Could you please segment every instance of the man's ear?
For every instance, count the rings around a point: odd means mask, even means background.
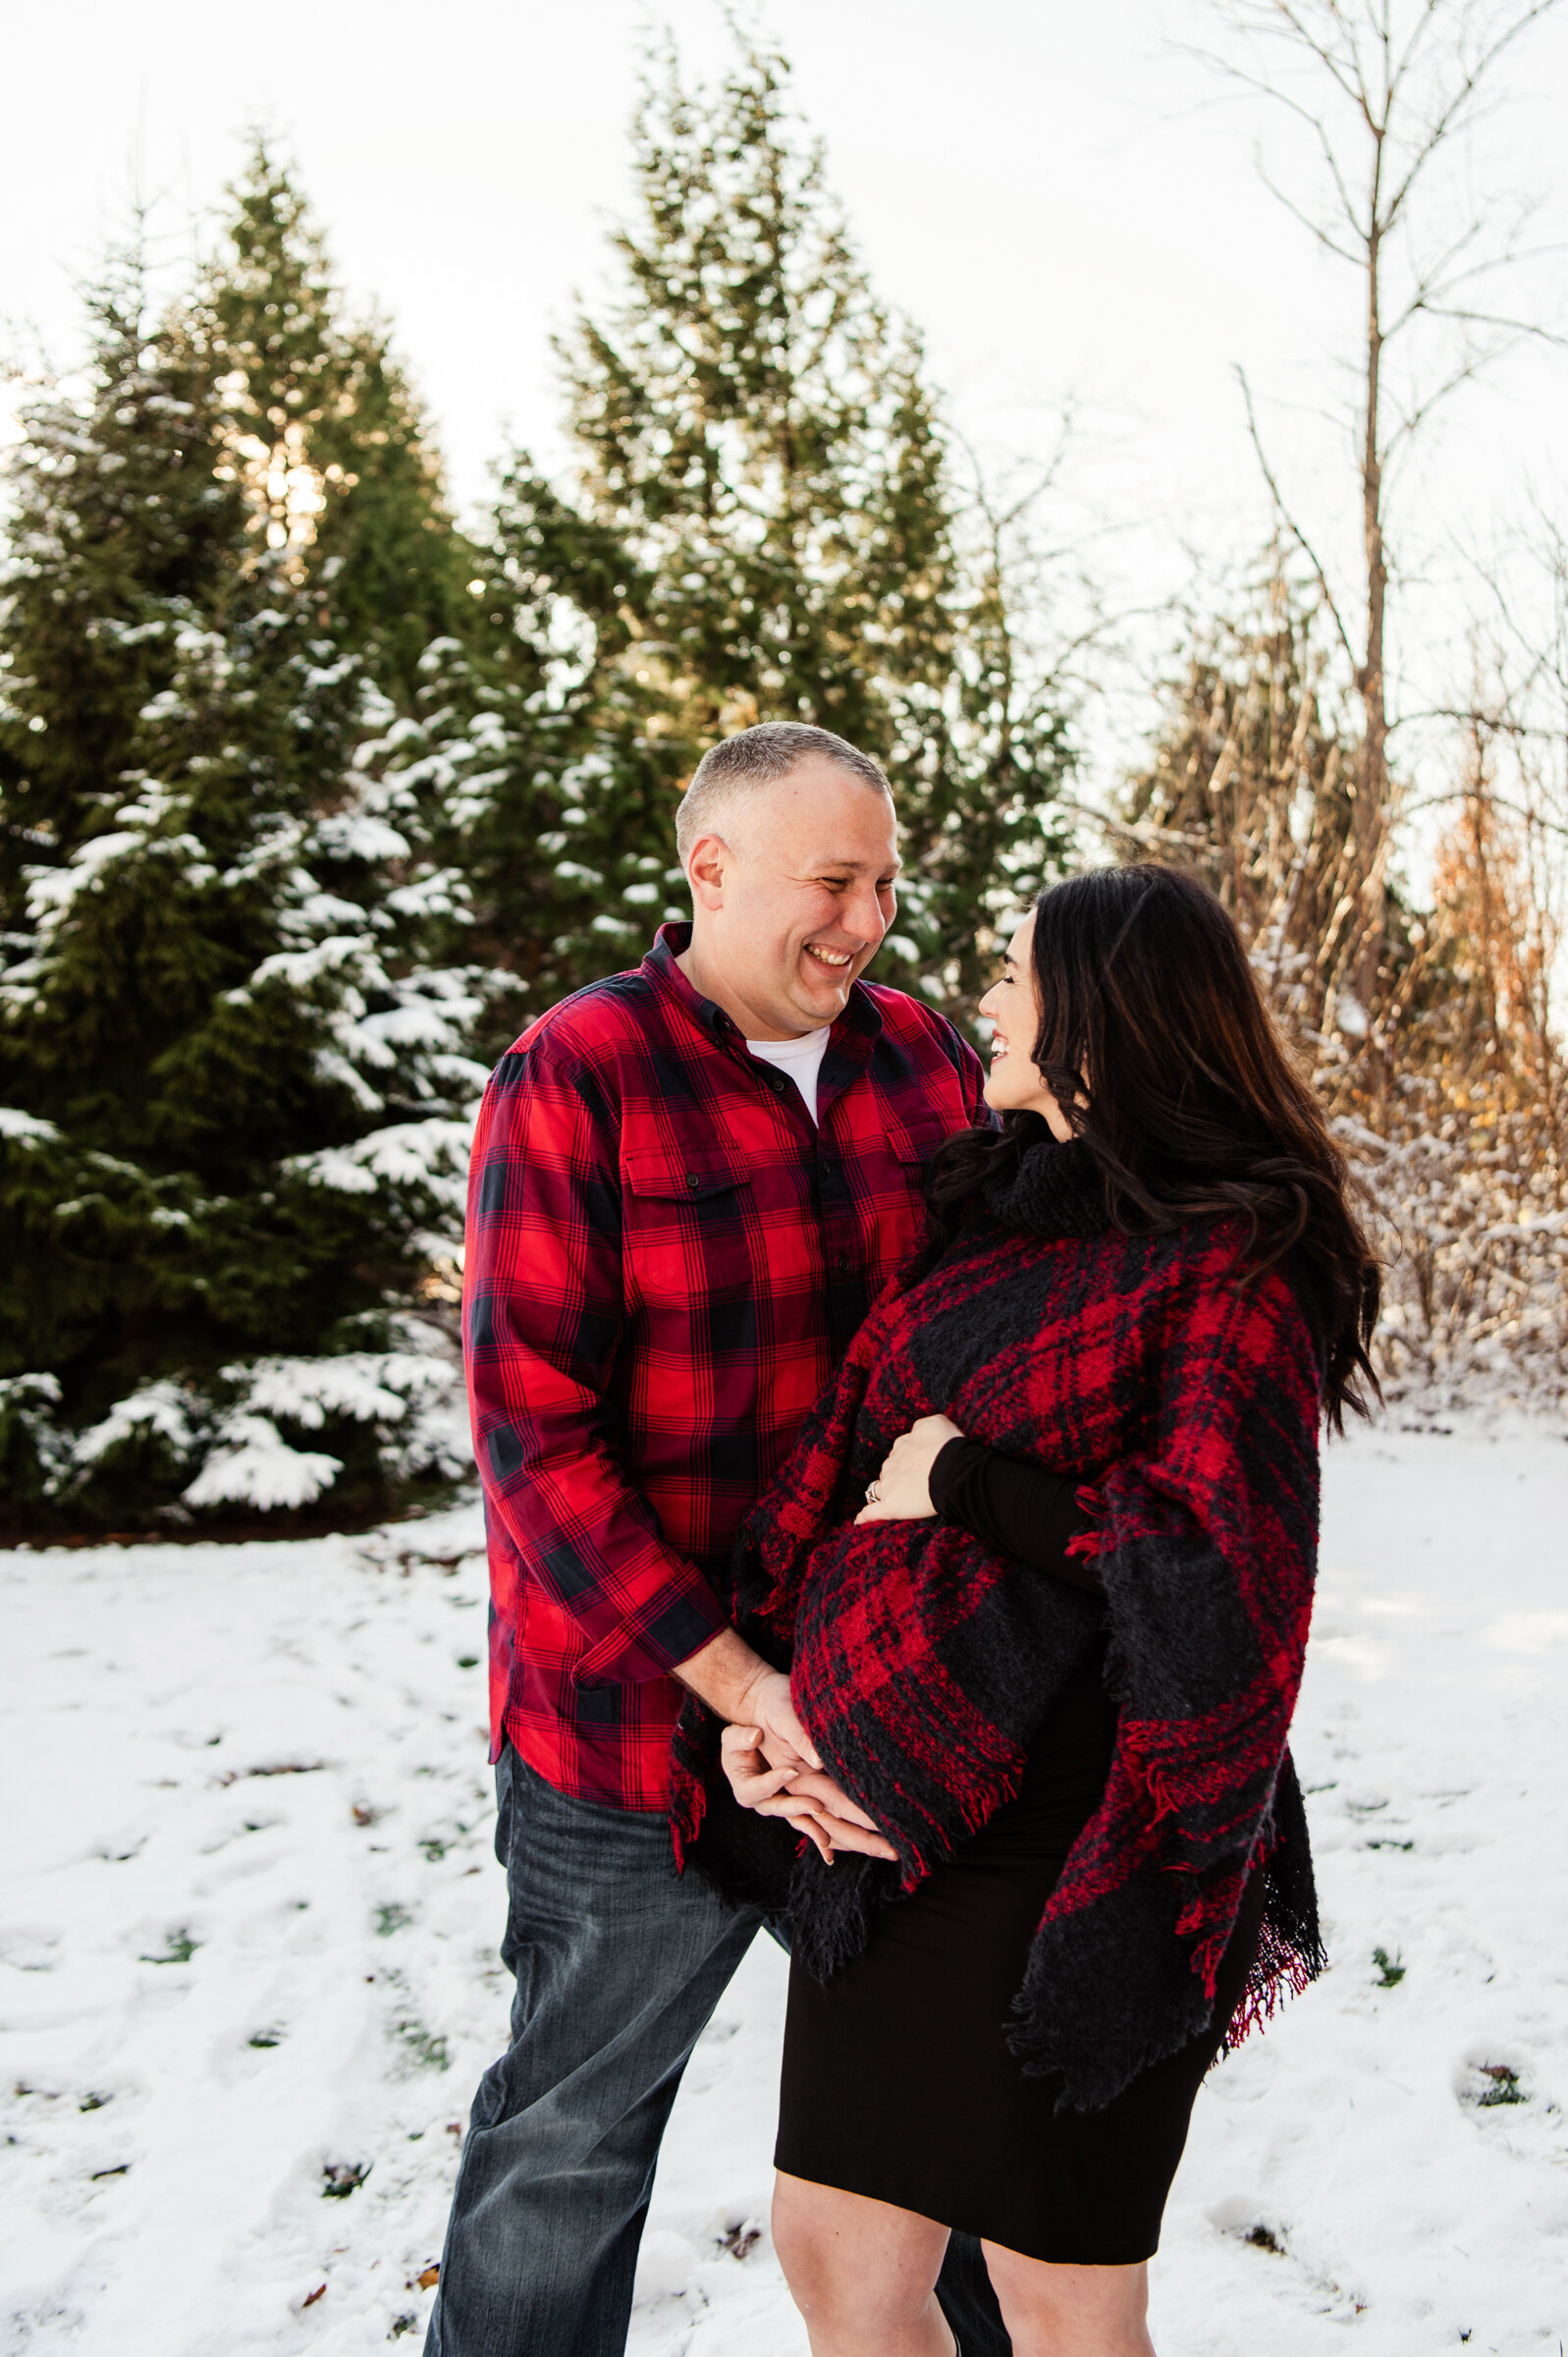
[[[695,905],[712,913],[723,906],[725,881],[733,856],[730,849],[716,834],[699,837],[686,860],[686,871]]]

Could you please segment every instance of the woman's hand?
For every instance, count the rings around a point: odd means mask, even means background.
[[[872,1820],[826,1773],[806,1771],[796,1777],[790,1788],[790,1800],[807,1804],[813,1811],[834,1851],[848,1850],[895,1863],[896,1852]]]
[[[878,1494],[855,1515],[856,1524],[887,1520],[929,1518],[935,1514],[929,1488],[930,1470],[942,1449],[951,1440],[964,1437],[959,1428],[944,1414],[923,1417],[895,1441],[872,1486]]]
[[[854,1851],[892,1861],[897,1855],[867,1815],[824,1774],[791,1766],[771,1767],[762,1749],[763,1730],[755,1727],[730,1726],[722,1730],[721,1761],[739,1804],[763,1815],[784,1818],[813,1842],[826,1863],[831,1864],[837,1850]]]

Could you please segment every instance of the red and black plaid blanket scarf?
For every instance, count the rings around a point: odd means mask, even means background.
[[[768,1660],[790,1671],[793,1701],[829,1771],[889,1836],[898,1864],[841,1856],[830,1870],[781,1823],[737,1808],[718,1764],[719,1721],[693,1699],[676,1730],[674,1824],[677,1857],[789,1922],[794,1954],[820,1979],[862,1950],[876,1907],[911,1891],[1008,1799],[1051,1704],[1104,1625],[1119,1728],[1105,1797],[1069,1854],[1031,1948],[1010,2041],[1030,2072],[1062,2074],[1064,2105],[1094,2110],[1211,2021],[1217,1973],[1251,1871],[1267,1876],[1263,1942],[1229,2042],[1323,1968],[1306,1824],[1285,1742],[1303,1667],[1317,1550],[1319,1350],[1299,1288],[1279,1270],[1240,1285],[1232,1272],[1241,1231],[1225,1219],[1137,1237],[1109,1227],[1099,1180],[1081,1146],[1035,1145],[929,1273],[885,1296],[869,1317],[783,1472],[752,1512],[736,1548],[731,1603],[738,1627]],[[1105,1602],[1001,1557],[938,1519],[852,1525],[866,1489],[897,1435],[936,1411],[987,1444],[1076,1477],[1096,1519],[1086,1546],[1104,1578]]]

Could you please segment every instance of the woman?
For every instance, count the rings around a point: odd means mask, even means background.
[[[776,2243],[817,2357],[950,2357],[954,2340],[931,2296],[949,2228],[980,2236],[1017,2357],[1148,2357],[1147,2272],[1198,2083],[1218,2050],[1322,1968],[1306,1825],[1285,1739],[1301,1674],[1316,1559],[1319,1425],[1362,1404],[1379,1280],[1319,1110],[1280,1048],[1229,916],[1193,879],[1146,865],[1086,875],[1042,894],[982,1009],[995,1025],[988,1095],[1001,1127],[949,1140],[932,1163],[933,1246],[874,1312],[736,1550],[734,1610],[747,1637],[782,1668],[824,1773],[770,1769],[750,1728],[722,1729],[694,1703],[677,1729],[676,1846],[729,1889],[788,1912],[793,1943],[777,2164]]]

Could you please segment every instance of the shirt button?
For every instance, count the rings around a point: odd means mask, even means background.
[[[700,1183],[699,1176],[689,1172],[684,1179],[689,1190],[696,1191]]]
[[[841,1271],[847,1271],[851,1265],[850,1254],[841,1251],[837,1257],[837,1266]]]

